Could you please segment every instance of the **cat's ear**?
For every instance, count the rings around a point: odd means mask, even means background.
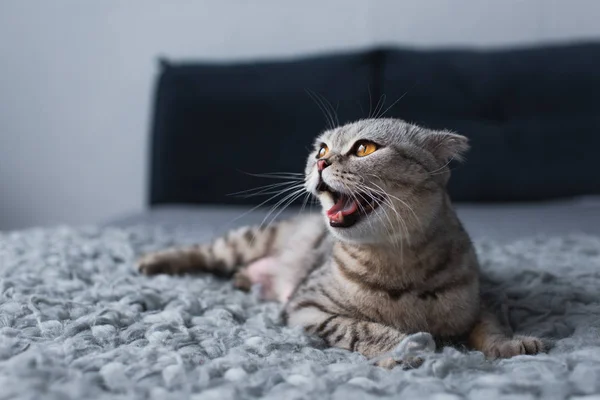
[[[426,141],[426,148],[431,152],[434,157],[444,163],[446,163],[451,160],[464,161],[464,154],[468,151],[469,147],[468,138],[464,136],[448,131],[431,131],[427,134]]]

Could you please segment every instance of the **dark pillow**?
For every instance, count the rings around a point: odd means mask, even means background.
[[[203,203],[248,204],[260,202],[265,199],[235,197],[228,194],[274,181],[265,181],[245,175],[242,171],[254,173],[275,172],[303,172],[307,155],[317,134],[327,127],[324,116],[306,91],[311,91],[324,97],[336,108],[339,122],[343,123],[365,117],[360,107],[368,104],[369,87],[373,85],[376,52],[360,53],[307,58],[302,60],[237,64],[164,64],[159,77],[156,95],[151,168],[150,204],[165,203]]]
[[[234,64],[164,64],[158,81],[153,128],[150,203],[193,203],[256,204],[266,198],[231,197],[227,194],[273,182],[247,176],[242,172],[302,172],[308,151],[315,136],[327,126],[322,113],[306,92],[310,90],[323,96],[336,107],[340,123],[365,118],[383,93],[387,98],[383,111],[400,97],[405,96],[385,114],[436,129],[451,129],[470,137],[472,146],[465,165],[454,165],[449,191],[455,201],[524,201],[600,193],[597,154],[600,144],[600,44],[580,44],[510,50],[470,51],[463,50],[425,51],[390,49],[315,57],[289,61]]]
[[[403,95],[402,99],[385,115],[400,118],[436,129],[452,129],[471,138],[472,148],[464,165],[453,165],[453,176],[450,182],[450,194],[455,201],[521,201],[600,193],[600,168],[597,155],[600,148],[600,44],[575,45],[550,46],[532,49],[482,51],[426,51],[390,50],[384,53],[381,80],[379,84],[389,103]]]

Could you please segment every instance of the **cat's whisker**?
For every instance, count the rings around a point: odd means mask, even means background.
[[[361,188],[361,183],[359,179],[353,179],[353,186],[351,190],[343,180],[342,182],[348,191],[357,203],[363,214],[368,214],[364,208],[361,203],[357,198],[356,195],[358,195],[369,204],[370,200],[371,199],[377,203],[377,205],[380,205],[380,201],[370,193],[362,189]],[[386,229],[388,236],[391,240],[392,244],[396,247],[398,245],[398,241],[391,239],[395,238],[394,231],[394,225],[387,212],[383,207],[383,214],[386,218],[389,223],[389,227],[385,222],[382,215],[378,215],[380,222]],[[372,229],[374,229],[372,218],[367,220]],[[400,240],[400,251],[403,255],[403,246]],[[363,196],[366,195],[367,197]]]
[[[358,190],[354,189],[354,190],[347,185],[345,181],[340,182],[343,184],[346,189],[347,193],[349,193],[349,194],[356,203],[361,211],[366,215],[366,211],[362,205],[360,201],[359,202],[355,194],[355,193],[359,193]],[[367,219],[367,220],[373,229],[373,225],[372,222]]]
[[[403,254],[404,256],[403,246],[405,239],[407,243],[410,247],[410,242],[408,230],[407,226],[404,220],[398,215],[398,220],[401,229],[400,236],[396,235],[391,236],[390,239],[392,242],[392,244],[400,243],[400,250],[401,262],[403,262]],[[393,208],[382,202],[380,202],[380,206],[385,214],[387,215],[387,212],[386,208],[390,209],[394,212]]]
[[[289,193],[283,198],[278,201],[275,205],[271,207],[271,209],[264,218],[260,225],[261,228],[266,228],[274,221],[273,217],[270,222],[266,225],[263,224],[268,220],[269,216],[273,214],[281,204],[283,204],[291,198],[293,199],[286,205],[286,207],[298,197],[304,193],[304,188],[300,188],[293,191],[293,192]],[[274,217],[276,218],[281,212],[281,211]]]
[[[331,115],[329,111],[326,107],[324,103],[323,105],[321,98],[317,97],[317,93],[309,89],[306,89],[305,91],[322,112],[328,126],[328,129],[334,129],[336,125],[332,115]]]
[[[379,115],[379,113],[385,104],[386,96],[385,94],[382,94],[380,98],[377,103],[376,107],[375,108],[373,117],[371,117],[369,118],[377,119]]]
[[[255,174],[251,176],[262,178],[273,179],[285,179],[299,181],[303,181],[306,179],[302,176],[282,175],[277,175],[259,174]]]
[[[387,112],[408,94],[408,91],[407,91],[403,94],[387,108],[383,111],[379,117],[383,117]]]
[[[348,188],[348,185],[344,184],[362,212],[363,214],[367,214],[366,209],[362,206],[361,202],[357,199],[356,195],[358,195],[364,200],[368,203],[370,199],[363,197],[362,191],[356,182],[352,190]],[[385,222],[382,215],[377,215],[380,222],[384,227],[388,233],[388,237],[391,238],[394,236],[394,229],[393,224],[387,213],[384,209],[384,214],[387,219],[389,223],[389,227]],[[375,229],[373,220],[371,218],[367,218],[367,221],[373,231]],[[400,247],[401,259],[403,259],[403,247],[400,241]],[[392,246],[397,247],[398,243],[392,241]],[[375,201],[378,201],[366,193],[365,194],[370,197]]]
[[[371,201],[375,201],[376,203],[376,200],[371,194],[364,191],[357,185],[355,184],[354,192],[362,198],[365,202],[369,203]],[[390,226],[393,230],[393,225],[390,220]],[[358,201],[359,206],[362,205]],[[366,195],[367,197],[363,196]],[[364,212],[364,207],[363,210]],[[385,227],[385,222],[384,225]]]
[[[441,171],[437,173],[429,174],[430,178],[432,176],[442,175],[448,172],[454,171],[457,168],[448,168],[448,171]]]
[[[404,236],[400,238],[401,243],[405,240],[410,247],[411,243],[411,239],[408,224],[402,216],[397,211],[393,206],[390,205],[386,206],[396,214],[404,232]],[[385,204],[383,207],[384,211],[385,209]]]
[[[408,209],[414,218],[417,226],[423,233],[423,227],[421,222],[415,211],[413,209],[408,203],[403,200],[396,198],[396,200],[400,202],[404,207]],[[387,194],[388,198],[392,195]]]
[[[406,223],[399,212],[395,208],[393,204],[389,198],[383,196],[379,199],[374,195],[375,194],[374,190],[372,193],[368,193],[369,196],[376,199],[377,203],[382,209],[384,213],[388,216],[389,221],[389,216],[387,210],[388,209],[392,211],[396,217],[397,221],[399,222],[404,233],[400,241],[401,246],[404,239],[410,244],[410,241],[408,227]],[[393,224],[390,219],[390,224],[394,225]]]
[[[297,181],[288,181],[286,182],[280,182],[249,189],[228,194],[227,196],[240,196],[244,197],[244,196],[248,197],[261,194],[269,194],[264,192],[285,186],[298,185]],[[302,184],[304,183],[299,183]]]
[[[445,164],[438,168],[433,171],[427,173],[431,176],[442,174],[446,172],[447,171],[443,171],[445,167],[447,167],[454,159],[454,157],[451,157]]]
[[[406,91],[395,101],[387,108],[383,111],[379,117],[384,117],[387,112],[401,100],[413,89],[419,84],[419,81],[418,81],[414,83],[411,88]]]
[[[281,213],[285,211],[290,205],[303,195],[303,193],[302,192],[298,192],[293,195],[289,196],[289,198],[287,201],[271,219],[265,227],[266,228],[267,228],[273,223],[277,221],[277,219]],[[274,211],[277,209],[275,208],[272,210]]]
[[[400,251],[400,259],[403,263],[404,249],[404,239],[408,237],[407,228],[402,218],[399,217],[398,220],[400,224],[401,231],[399,236],[395,234],[390,235],[389,239],[392,243],[392,245],[398,246],[399,243]],[[386,209],[386,204],[382,204],[380,201],[380,206],[384,213],[387,217],[389,219],[388,213]],[[388,208],[392,208],[388,206]]]
[[[356,100],[357,105],[358,105],[361,112],[361,115],[364,115],[364,109],[363,109],[361,104],[359,100]]]
[[[281,174],[290,175],[298,175],[302,176],[305,174],[300,172],[286,171],[271,171],[269,172],[264,172],[264,174],[275,175]]]
[[[276,179],[280,178],[301,181],[305,179],[305,178],[304,174],[299,175],[285,174],[262,174],[258,177],[265,178]]]
[[[386,218],[389,223],[389,228],[383,219],[381,215],[379,215],[379,219],[382,224],[386,229],[391,242],[394,247],[400,246],[401,258],[403,258],[403,246],[402,241],[395,240],[396,236],[394,232],[394,225],[390,217],[384,207],[382,207],[383,214]],[[381,206],[381,201],[371,194],[373,193],[368,193],[360,189],[357,189],[357,193],[364,199],[367,200],[362,193],[363,193],[367,196],[375,201],[378,206]]]
[[[275,190],[263,191],[262,191],[258,193],[253,193],[241,196],[239,197],[244,198],[248,198],[252,197],[268,195],[275,194],[281,191],[281,189],[273,189]],[[298,189],[300,188],[304,188],[304,184],[296,184],[296,185],[289,187],[292,188]]]
[[[405,201],[401,199],[396,196],[390,194],[386,191],[379,185],[374,182],[369,182],[377,187],[377,189],[368,187],[375,193],[376,193],[386,197],[390,199],[394,199],[401,203],[405,207],[410,211],[416,222],[418,226],[421,231],[423,230],[422,224],[419,218],[411,206]],[[376,177],[378,176],[372,174],[368,174]]]
[[[321,100],[323,104],[327,106],[330,111],[330,115],[332,115],[335,119],[335,123],[334,127],[340,126],[339,125],[339,120],[337,114],[337,109],[333,107],[333,105],[322,95],[316,92],[314,92]]]
[[[280,205],[284,203],[291,197],[295,196],[296,194],[300,194],[304,192],[304,188],[295,188],[294,190],[288,193],[282,198],[278,200],[275,204],[271,206],[271,208],[265,217],[265,219],[267,219],[271,213],[275,211]]]
[[[382,208],[383,212],[387,215],[386,207],[393,212],[397,218],[398,222],[401,224],[401,228],[404,232],[403,239],[405,239],[410,246],[410,235],[407,223],[402,216],[394,206],[389,196],[389,194],[384,191],[378,191],[371,188],[367,188],[372,192],[367,194],[371,197],[377,199],[377,197],[373,195],[376,194],[382,198],[380,200],[376,200]],[[402,238],[401,241],[402,244]]]
[[[311,194],[309,193],[311,192],[306,192],[301,208],[299,212],[299,214],[302,214],[306,206]]]
[[[384,190],[378,185],[373,182],[370,183],[372,183],[378,187],[380,189],[376,189],[368,186],[369,185],[364,185],[365,188],[369,191],[375,194],[382,196],[387,202],[390,207],[397,213],[399,213],[395,209],[392,200],[391,202],[391,197],[393,197],[397,199],[397,200],[401,200],[393,196],[392,196]],[[373,176],[378,177],[377,176],[373,174],[368,174]]]
[[[372,112],[372,97],[370,89],[370,85],[368,85],[367,88],[368,88],[369,100],[369,113],[367,118],[371,118]]]
[[[402,215],[388,197],[386,202],[385,200],[385,207],[386,205],[389,209],[395,213],[398,219],[403,225],[405,231],[406,237],[406,239],[410,246],[410,234],[408,226],[408,222],[404,219]]]
[[[293,187],[288,187],[290,188],[285,188],[280,191],[259,204],[253,207],[239,216],[230,221],[230,223],[232,223],[238,220],[255,211],[272,200],[290,191],[296,189]]]
[[[315,99],[318,103],[322,109],[322,110],[327,117],[330,130],[331,129],[335,129],[336,125],[335,121],[330,109],[327,106],[324,102],[318,95],[317,93],[313,91],[313,95]]]
[[[241,171],[243,173],[250,176],[262,178],[275,179],[283,179],[296,180],[300,181],[305,179],[304,174],[288,173],[280,172],[282,173],[253,173]]]
[[[409,209],[413,215],[417,220],[418,222],[418,218],[416,214],[409,204],[404,201],[396,196],[391,195],[378,185],[372,182],[378,189],[368,188],[374,191],[376,193],[383,195],[389,199],[390,199],[390,205],[394,205],[391,203],[391,199],[394,199],[398,201],[403,205]]]

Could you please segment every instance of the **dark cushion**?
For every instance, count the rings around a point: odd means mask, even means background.
[[[251,177],[241,172],[303,172],[306,156],[315,136],[327,126],[322,113],[306,91],[319,93],[336,107],[340,123],[366,118],[383,94],[387,98],[381,112],[403,96],[384,116],[400,118],[435,129],[451,129],[470,137],[472,146],[464,165],[452,164],[453,174],[449,187],[452,198],[458,201],[524,201],[600,193],[600,181],[597,157],[600,141],[600,44],[579,44],[505,50],[476,51],[470,50],[419,51],[402,49],[386,49],[306,58],[287,61],[232,64],[188,63],[164,63],[158,79],[153,128],[150,204],[170,203],[257,204],[269,196],[245,198],[228,194],[274,182]]]
[[[273,182],[251,177],[243,173],[288,172],[303,172],[306,159],[314,139],[327,125],[323,114],[307,92],[320,94],[336,108],[340,124],[364,117],[360,106],[367,103],[369,87],[372,83],[377,52],[359,53],[307,58],[302,60],[237,64],[171,64],[164,61],[157,85],[153,132],[150,203],[206,203],[249,204],[263,201],[265,197],[245,198],[229,194]]]
[[[389,102],[405,95],[387,114],[436,129],[452,129],[471,138],[472,148],[464,165],[455,165],[450,183],[450,194],[455,201],[521,201],[600,193],[600,169],[597,155],[600,148],[600,44],[581,44],[574,45],[550,46],[532,49],[482,51],[425,51],[391,50],[384,53],[382,75],[380,84]]]

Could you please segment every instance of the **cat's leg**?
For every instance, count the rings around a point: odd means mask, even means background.
[[[473,349],[481,351],[486,357],[493,358],[509,358],[514,356],[527,354],[531,355],[546,351],[544,344],[540,339],[535,337],[515,335],[514,336],[503,327],[496,315],[491,312],[484,310],[481,314],[473,329],[469,335],[468,342]]]
[[[237,271],[234,277],[234,286],[242,290],[249,291],[254,284],[260,284],[260,298],[267,300],[277,300],[277,293],[275,287],[275,278],[280,268],[281,261],[279,257],[273,257],[267,256],[254,261],[244,268]]]
[[[316,267],[322,265],[329,244],[327,240],[327,229],[319,216],[304,216],[287,228],[289,233],[285,242],[279,248],[276,255],[264,257],[251,262],[248,266],[241,269],[235,274],[235,286],[243,290],[248,290],[253,284],[259,284],[261,298],[269,300],[276,300],[282,303],[286,303],[299,283],[306,277],[308,273]]]
[[[239,267],[272,254],[285,229],[280,229],[282,222],[265,227],[245,227],[230,231],[224,236],[217,238],[210,243],[194,245],[187,247],[169,249],[146,255],[139,260],[138,267],[140,271],[148,275],[157,274],[177,274],[205,272],[228,277],[234,274]]]
[[[389,326],[374,322],[366,321],[329,313],[320,304],[311,302],[307,300],[296,305],[294,310],[287,315],[289,326],[302,326],[306,331],[322,338],[327,345],[361,353],[366,357],[370,359],[381,356],[395,349],[407,335]],[[407,367],[417,367],[420,360],[416,358],[409,358],[402,360],[395,360],[390,356],[377,361],[377,365],[387,368],[392,368],[399,363]]]

